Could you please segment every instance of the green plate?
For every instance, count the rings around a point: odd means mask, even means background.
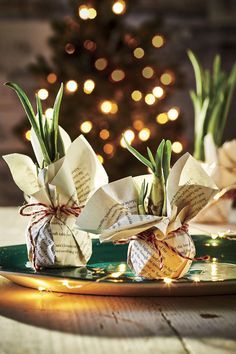
[[[93,240],[93,254],[86,268],[77,268],[47,269],[37,272],[30,268],[27,256],[26,245],[20,245],[4,247],[0,247],[0,274],[6,278],[20,285],[37,289],[41,291],[50,291],[65,292],[81,294],[135,296],[191,296],[211,294],[231,294],[236,293],[236,245],[235,241],[224,239],[212,239],[210,236],[193,236],[197,251],[197,255],[211,255],[211,261],[207,262],[193,262],[192,266],[184,278],[177,280],[172,280],[168,279],[152,281],[135,276],[126,264],[127,245],[100,244],[98,240]]]

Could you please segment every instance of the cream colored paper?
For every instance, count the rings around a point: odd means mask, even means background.
[[[159,269],[158,251],[147,242],[139,239],[132,241],[129,246],[128,261],[131,266],[137,274],[149,278],[159,278],[168,276],[173,278],[177,278],[183,275],[189,268],[191,261],[185,259],[163,245],[163,243],[157,241],[165,241],[185,256],[192,258],[195,253],[193,244],[189,235],[182,231],[178,231],[177,235],[173,236],[173,232],[178,229],[187,222],[201,210],[212,196],[216,193],[217,189],[210,177],[205,173],[195,159],[190,154],[184,154],[172,168],[168,179],[167,188],[167,197],[168,207],[167,216],[163,217],[150,215],[138,215],[138,197],[141,184],[144,178],[150,183],[150,175],[136,178],[128,177],[101,187],[91,198],[87,204],[82,214],[77,218],[77,224],[80,229],[100,235],[101,242],[106,242],[129,241],[132,237],[153,228],[159,249],[162,254],[164,265],[163,272]]]
[[[214,198],[198,215],[193,221],[197,223],[216,223],[220,224],[229,222],[231,217],[233,200],[225,198],[226,193],[236,189],[236,139],[225,143],[219,148],[216,147],[211,134],[207,134],[204,139],[205,159],[206,163],[201,164],[207,173],[214,181],[220,190]]]
[[[74,205],[82,207],[86,204],[91,195],[101,186],[108,182],[107,174],[86,139],[81,135],[71,144],[63,158],[44,169],[40,170],[38,176],[36,172],[36,167],[28,156],[17,154],[7,155],[3,157],[7,163],[10,169],[14,179],[19,188],[26,194],[30,196],[30,203],[43,203],[49,206]],[[66,215],[62,213],[59,215],[45,217],[41,222],[35,224],[32,228],[31,233],[27,229],[27,238],[28,252],[31,259],[33,250],[30,238],[32,236],[35,247],[35,255],[36,265],[41,266],[82,266],[86,264],[91,255],[92,249],[91,241],[88,233],[78,229],[75,223],[77,217],[70,215]],[[41,215],[35,214],[29,224],[29,226],[38,219]],[[40,209],[40,206],[32,208],[34,212]]]

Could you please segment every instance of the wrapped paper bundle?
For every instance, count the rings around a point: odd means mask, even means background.
[[[203,167],[207,173],[214,181],[220,190],[201,212],[198,215],[194,220],[194,222],[203,223],[226,223],[230,221],[233,201],[236,197],[236,154],[235,156],[236,148],[236,140],[226,142],[219,148],[216,147],[211,134],[207,134],[204,139],[205,158],[206,162],[202,164]]]
[[[18,187],[25,193],[28,203],[19,210],[22,215],[31,216],[26,236],[29,259],[36,270],[46,267],[85,266],[90,257],[92,250],[90,235],[86,232],[80,230],[75,226],[76,218],[81,212],[87,201],[97,188],[108,182],[106,173],[93,150],[84,137],[80,135],[72,144],[68,135],[57,123],[60,103],[63,90],[62,85],[55,102],[53,120],[49,121],[43,117],[40,100],[37,96],[38,116],[34,115],[32,107],[23,91],[16,84],[9,84],[17,93],[21,100],[32,125],[31,134],[31,141],[37,161],[37,165],[27,156],[20,154],[11,154],[3,157],[9,166],[14,180]]]
[[[187,224],[207,203],[217,190],[217,188],[195,159],[187,153],[177,161],[169,173],[170,153],[170,142],[161,142],[154,160],[149,149],[150,161],[136,152],[136,156],[149,167],[153,170],[153,174],[136,178],[128,177],[114,182],[100,188],[87,203],[83,212],[77,219],[77,223],[80,229],[100,235],[100,242],[129,243],[127,260],[129,265],[134,271],[136,275],[151,279],[157,279],[166,277],[173,278],[180,278],[187,272],[195,255],[195,247],[189,234]],[[134,148],[128,147],[130,151],[134,153]]]

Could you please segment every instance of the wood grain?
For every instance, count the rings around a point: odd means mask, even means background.
[[[37,291],[17,286],[0,277],[0,354],[42,354],[46,353],[55,354],[69,354],[73,353],[86,354],[155,353],[173,353],[204,354],[211,351],[215,354],[236,353],[236,296],[189,297],[175,298],[134,298],[87,296],[81,296]],[[27,222],[18,216],[16,208],[0,208],[0,245],[22,243],[24,239],[24,228]]]

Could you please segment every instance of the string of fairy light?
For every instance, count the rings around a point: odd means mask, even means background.
[[[174,73],[170,70],[166,70],[159,76],[159,84],[155,86],[147,92],[142,92],[138,89],[133,90],[130,94],[130,98],[133,102],[138,104],[143,101],[148,106],[154,105],[166,97],[166,89],[174,83],[175,79]],[[126,139],[130,144],[136,139],[144,142],[149,140],[151,136],[151,129],[146,125],[142,119],[138,118],[133,121],[132,126],[121,132],[119,140],[119,146],[126,148],[123,135]],[[90,95],[99,85],[94,79],[88,77],[85,81],[80,83],[73,79],[68,80],[65,84],[65,93],[69,95],[75,94],[79,89],[86,95]],[[98,104],[98,110],[102,115],[110,117],[115,116],[119,109],[119,103],[112,99],[102,99]],[[99,138],[104,142],[103,151],[106,156],[113,156],[115,149],[115,142],[110,141],[111,133],[108,128],[101,127],[99,134]],[[168,111],[157,114],[155,120],[157,124],[164,125],[179,118],[180,111],[179,107],[171,107]],[[83,4],[78,7],[78,16],[83,21],[93,21],[98,15],[97,10],[92,6],[88,4]],[[109,75],[109,81],[115,84],[126,79],[126,74],[124,70],[120,68],[113,68]],[[111,11],[118,16],[122,16],[126,11],[126,2],[123,0],[116,0],[111,3]],[[98,72],[102,72],[108,68],[109,62],[106,57],[100,57],[95,59],[94,63],[94,67]],[[160,48],[165,45],[166,39],[162,34],[158,33],[151,38],[150,43],[154,48]],[[92,130],[94,125],[92,121],[88,119],[80,123],[80,131],[84,134],[89,134]],[[141,71],[142,77],[147,80],[152,79],[155,74],[155,69],[151,66],[144,66]],[[134,59],[138,61],[142,60],[145,56],[145,50],[137,44],[132,53]],[[96,43],[89,39],[84,41],[83,45],[85,49],[94,52],[96,49]],[[183,149],[181,141],[174,141],[172,144],[172,151],[177,154],[181,153]],[[52,72],[47,75],[47,83],[53,85],[58,81],[57,73]],[[49,95],[47,88],[39,88],[38,95],[41,100],[46,101]],[[65,52],[69,55],[75,53],[75,46],[71,43],[65,45]],[[44,112],[45,119],[52,119],[53,109],[49,107]],[[25,138],[30,141],[30,131],[26,131]],[[101,162],[104,163],[104,156],[98,155]],[[133,40],[127,36],[128,42]]]

